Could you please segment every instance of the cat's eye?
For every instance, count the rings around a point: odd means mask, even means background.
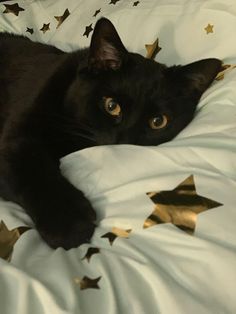
[[[120,117],[121,113],[121,108],[119,104],[112,98],[108,97],[109,98],[104,97],[104,107],[106,111],[106,112],[115,117]]]
[[[153,129],[158,130],[156,129],[161,129],[167,126],[168,122],[168,119],[166,115],[159,115],[155,117],[150,119],[149,122],[149,126]]]

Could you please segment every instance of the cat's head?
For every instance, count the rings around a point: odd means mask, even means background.
[[[183,66],[175,66],[169,67],[144,57],[138,54],[128,52],[122,43],[120,38],[112,23],[103,17],[97,23],[93,33],[86,67],[78,71],[77,77],[69,89],[66,100],[81,130],[81,136],[92,138],[85,146],[109,144],[118,144],[157,145],[170,140],[176,136],[193,118],[197,104],[201,96],[215,78],[221,67],[221,61],[217,59],[205,59]]]

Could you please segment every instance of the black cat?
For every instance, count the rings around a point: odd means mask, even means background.
[[[168,67],[134,53],[129,53],[123,45],[113,25],[109,20],[102,18],[96,24],[89,49],[80,50],[72,53],[66,53],[49,45],[33,42],[24,37],[5,33],[0,34],[0,196],[21,205],[31,217],[42,238],[53,248],[61,246],[68,249],[89,241],[94,231],[96,215],[89,201],[84,197],[83,193],[70,184],[61,174],[59,168],[59,159],[66,154],[88,147],[98,145],[127,143],[141,145],[156,145],[171,140],[192,120],[196,106],[202,94],[211,83],[221,68],[221,61],[214,59],[203,60],[184,66]]]

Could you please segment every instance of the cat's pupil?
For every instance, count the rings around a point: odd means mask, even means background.
[[[156,127],[158,127],[162,125],[163,121],[163,119],[164,119],[162,115],[160,115],[156,117],[153,119],[153,125]]]
[[[103,98],[104,102],[104,107],[107,113],[108,113],[112,116],[116,118],[121,117],[121,108],[119,104],[112,98],[106,97]]]
[[[156,130],[158,129],[162,129],[166,127],[168,123],[168,117],[165,115],[159,115],[149,120],[149,125],[152,129]]]
[[[116,109],[117,105],[117,104],[113,99],[109,101],[108,106],[108,110],[110,111],[114,111]]]

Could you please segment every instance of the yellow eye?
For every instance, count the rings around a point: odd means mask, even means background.
[[[119,117],[121,114],[121,108],[119,104],[112,98],[108,98],[104,97],[104,107],[106,111],[106,112],[115,117]]]
[[[165,127],[168,123],[168,119],[166,115],[159,115],[155,117],[150,119],[149,121],[149,125],[151,128],[156,130],[157,129],[161,129]]]

